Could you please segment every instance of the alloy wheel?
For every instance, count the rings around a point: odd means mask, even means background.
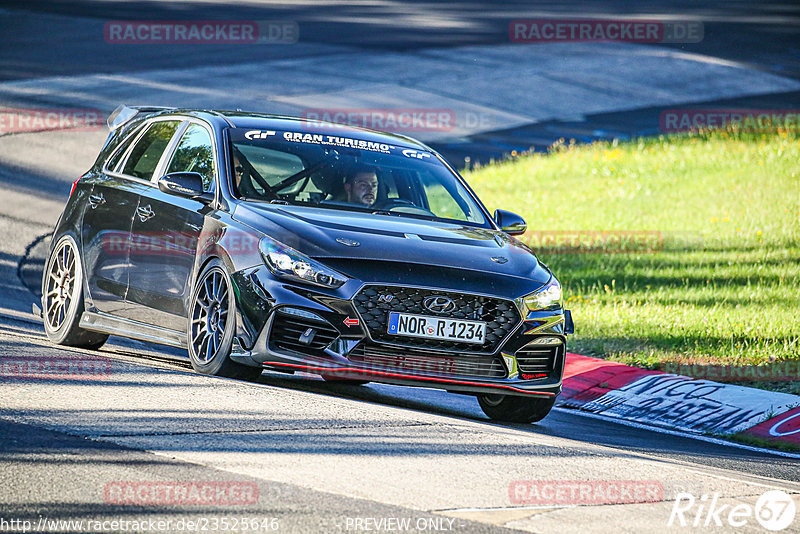
[[[63,240],[54,254],[54,258],[49,269],[45,291],[45,318],[50,328],[54,331],[58,330],[62,327],[69,316],[70,307],[76,299],[75,293],[78,288],[76,282],[76,254],[68,240]]]
[[[224,273],[217,269],[213,269],[207,272],[199,287],[193,307],[191,329],[191,342],[197,359],[204,363],[210,362],[222,344],[228,317],[228,284]]]

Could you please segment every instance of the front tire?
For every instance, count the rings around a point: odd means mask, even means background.
[[[42,302],[45,333],[50,340],[56,344],[95,350],[101,347],[109,336],[79,328],[80,319],[84,309],[83,281],[84,277],[77,244],[71,235],[64,235],[58,240],[53,248],[43,273],[42,286]]]
[[[555,396],[544,398],[490,394],[479,394],[477,398],[480,405],[485,414],[494,420],[506,422],[523,423],[532,423],[542,420],[548,415],[555,403]]]
[[[193,292],[188,321],[188,350],[192,366],[197,373],[255,381],[262,373],[262,368],[246,366],[233,361],[229,357],[236,327],[235,312],[235,298],[231,286],[230,278],[224,264],[216,259],[208,263],[199,276]]]

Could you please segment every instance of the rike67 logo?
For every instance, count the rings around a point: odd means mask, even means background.
[[[734,505],[720,503],[720,497],[718,493],[711,495],[704,494],[698,500],[690,493],[678,493],[674,502],[667,526],[691,527],[696,528],[711,527],[743,527],[752,523],[753,518],[765,529],[771,531],[781,531],[792,525],[796,514],[796,505],[791,496],[782,490],[770,490],[761,495],[753,507],[749,504],[742,503]]]

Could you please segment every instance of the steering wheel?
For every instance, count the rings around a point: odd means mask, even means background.
[[[392,212],[392,210],[396,210],[400,213],[404,213],[429,216],[435,217],[435,214],[429,210],[421,207],[407,200],[397,198],[399,199],[388,199],[373,207],[376,209],[388,212]]]
[[[377,203],[373,206],[375,209],[389,211],[396,208],[405,207],[409,207],[419,209],[423,209],[416,205],[412,202],[404,199],[396,198],[391,199],[387,199],[379,203]]]
[[[284,193],[280,196],[287,196],[296,195],[300,193],[299,192],[303,191],[306,186],[310,180],[310,175],[304,178],[293,184],[288,185],[285,187],[291,189],[288,193]],[[276,195],[280,191],[275,191]]]

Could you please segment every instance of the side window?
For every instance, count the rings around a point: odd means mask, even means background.
[[[106,169],[113,172],[116,168],[125,152],[127,148],[127,143],[125,143],[124,146],[120,147],[115,153],[111,159],[107,162]]]
[[[197,124],[191,123],[182,137],[168,166],[167,173],[178,172],[195,172],[201,174],[203,178],[203,187],[206,192],[213,190],[215,173],[212,142],[209,132],[203,127]]]
[[[133,139],[137,138],[138,128],[137,131],[131,134],[129,134],[128,138],[123,141],[114,152],[112,157],[107,161],[105,168],[108,170],[113,172],[116,171],[123,157],[131,143]]]
[[[264,198],[264,192],[263,181],[271,186],[276,185],[282,180],[303,170],[304,165],[301,159],[293,154],[261,147],[244,145],[234,145],[232,161],[234,173],[234,187],[237,196],[247,198]],[[304,181],[300,181],[292,186],[302,187]]]
[[[467,199],[467,193],[463,188],[443,182],[435,175],[426,171],[420,173],[420,182],[424,189],[430,211],[438,217],[475,222],[480,222],[480,214],[470,209],[472,204]]]
[[[153,123],[133,148],[122,172],[125,174],[146,180],[150,180],[165,149],[177,129],[179,122],[175,121],[162,121]]]

